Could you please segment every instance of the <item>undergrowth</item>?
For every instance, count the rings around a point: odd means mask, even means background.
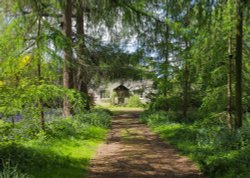
[[[250,126],[246,123],[243,128],[235,132],[228,130],[225,123],[218,118],[219,116],[202,119],[198,119],[194,122],[189,122],[186,120],[181,120],[179,115],[173,112],[156,112],[146,111],[141,117],[141,121],[148,124],[160,137],[173,145],[184,154],[189,156],[194,161],[198,163],[199,167],[204,174],[212,178],[250,178]]]
[[[29,177],[42,178],[83,177],[89,160],[94,153],[97,146],[104,138],[111,124],[111,114],[109,111],[101,109],[96,109],[90,112],[78,114],[71,118],[57,119],[52,120],[46,124],[46,131],[41,131],[35,122],[21,122],[15,125],[8,123],[1,122],[0,127],[1,136],[0,139],[0,178],[7,178],[11,177],[16,178]]]

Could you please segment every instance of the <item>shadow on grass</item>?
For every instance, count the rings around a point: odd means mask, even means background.
[[[69,155],[61,155],[49,150],[26,147],[16,144],[9,144],[0,147],[0,158],[3,160],[10,160],[14,167],[17,165],[19,171],[26,173],[31,176],[38,178],[67,178],[72,177],[76,178],[79,177],[83,177],[85,170],[84,170],[88,164],[89,158],[74,158]],[[4,168],[1,161],[0,163],[0,170]]]
[[[161,139],[165,140],[173,145],[182,153],[189,156],[194,161],[198,164],[202,172],[210,177],[217,178],[233,178],[237,176],[240,177],[250,177],[250,171],[249,173],[250,165],[250,156],[249,152],[250,148],[249,147],[239,150],[234,150],[225,148],[217,147],[210,143],[204,144],[199,145],[199,141],[203,141],[199,138],[197,138],[198,133],[198,129],[192,126],[181,124],[174,124],[172,125],[157,125],[153,126],[153,130],[160,135]]]

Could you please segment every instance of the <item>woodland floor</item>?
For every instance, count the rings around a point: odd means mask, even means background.
[[[203,177],[196,167],[187,157],[181,156],[178,153],[172,146],[162,141],[153,133],[150,130],[147,126],[139,122],[138,118],[139,112],[124,112],[114,116],[111,133],[110,132],[106,143],[100,145],[96,155],[90,162],[90,166],[87,174],[87,178],[203,178]]]

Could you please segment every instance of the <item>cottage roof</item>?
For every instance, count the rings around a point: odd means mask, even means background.
[[[116,91],[128,91],[129,89],[123,85],[120,85],[112,90]]]

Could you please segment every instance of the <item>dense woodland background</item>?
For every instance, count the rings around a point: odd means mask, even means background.
[[[250,161],[250,74],[250,27],[250,2],[246,0],[131,0],[34,0],[0,0],[0,155],[0,177],[7,177],[11,174],[21,177],[45,177],[53,172],[55,177],[67,174],[72,177],[81,176],[84,162],[86,167],[87,161],[94,152],[95,146],[103,139],[111,123],[111,113],[107,110],[94,108],[92,98],[87,89],[111,80],[130,79],[136,80],[147,79],[154,81],[154,91],[148,96],[151,102],[145,105],[146,110],[142,115],[141,120],[187,155],[197,162],[204,173],[212,177],[249,177]],[[74,150],[79,149],[80,145],[87,150],[81,155],[74,154]],[[60,152],[56,149],[59,145],[62,149]]]

